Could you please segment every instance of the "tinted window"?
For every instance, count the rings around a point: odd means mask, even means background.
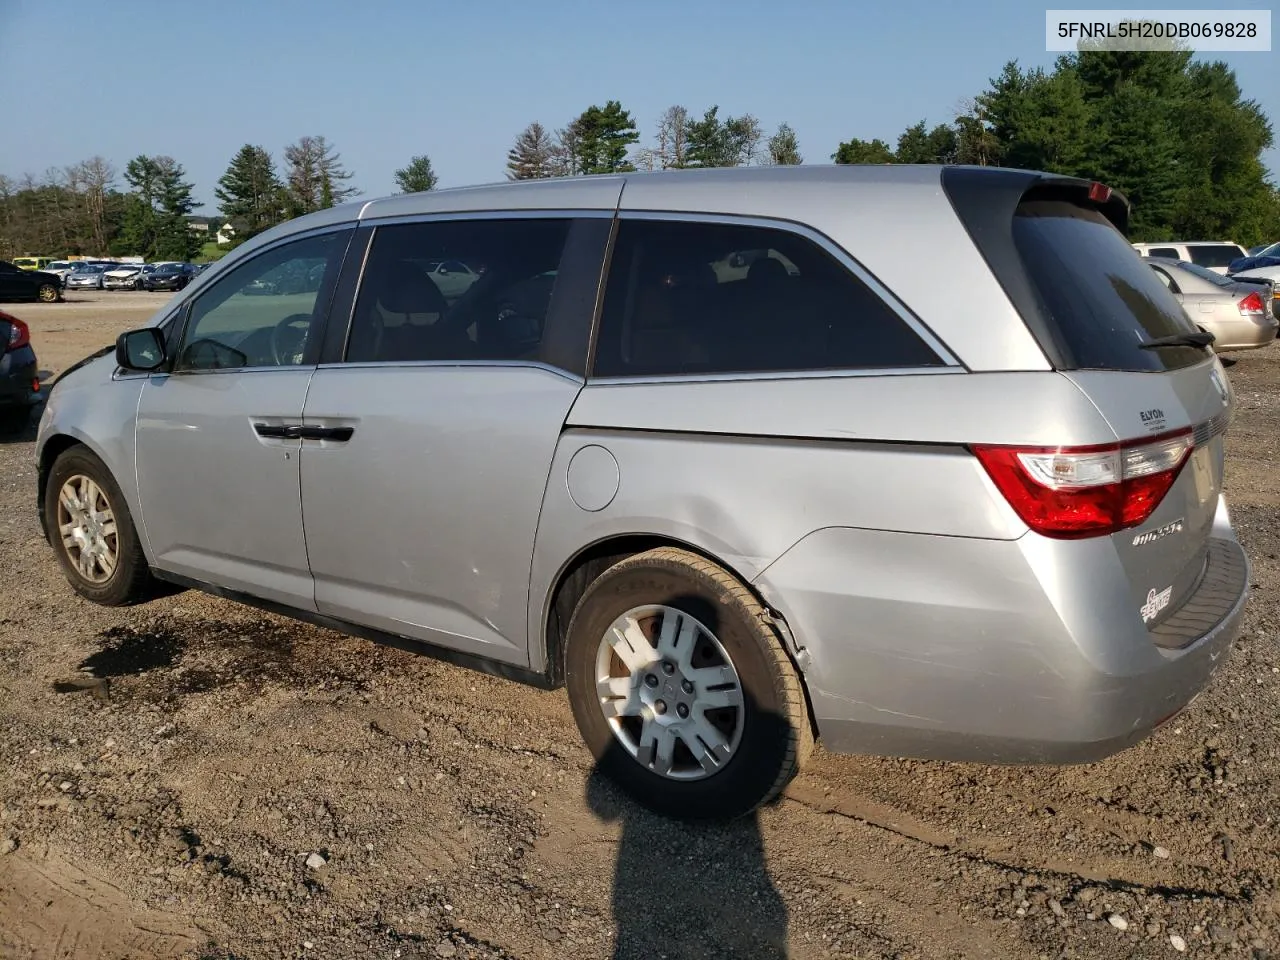
[[[1158,257],[1181,260],[1182,258],[1177,248],[1167,247],[1150,248],[1145,255],[1153,257]]]
[[[302,364],[317,336],[327,302],[320,291],[330,289],[350,234],[341,232],[314,236],[282,245],[252,258],[228,273],[195,300],[175,370],[286,366]]]
[[[878,297],[831,256],[809,240],[788,231],[738,225],[636,220],[622,222],[610,267],[594,365],[595,376],[630,376],[903,367],[942,364],[934,352]]]
[[[1243,251],[1232,245],[1188,245],[1188,251],[1193,263],[1207,267],[1226,267],[1233,261],[1245,255]]]
[[[350,362],[392,362],[538,359],[556,276],[572,220],[515,219],[447,221],[379,227],[374,237],[356,303],[346,358]]]
[[[1191,365],[1205,359],[1208,350],[1196,347],[1140,348],[1141,342],[1195,330],[1177,300],[1102,213],[1063,201],[1037,200],[1021,203],[1013,220],[1013,240],[1027,271],[1044,304],[1048,326],[1065,348],[1068,368],[1143,371],[1169,369]]]

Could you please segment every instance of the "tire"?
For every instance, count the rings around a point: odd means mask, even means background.
[[[105,606],[127,605],[147,598],[153,584],[149,568],[125,500],[118,486],[104,464],[84,446],[76,446],[64,451],[53,464],[45,490],[44,507],[46,524],[54,550],[73,589],[87,599]],[[79,501],[92,500],[96,509],[100,509],[104,503],[114,521],[114,535],[106,532],[110,525],[97,518],[97,529],[104,531],[101,541],[109,548],[114,538],[114,561],[108,573],[104,564],[89,563],[91,577],[83,573],[61,533],[62,524],[75,519],[69,510],[64,511],[59,492],[74,478],[91,481],[102,496],[84,496],[88,489],[78,484]]]
[[[29,408],[23,406],[7,407],[0,407],[0,436],[18,435],[24,432],[28,427],[31,417]]]
[[[59,297],[59,292],[57,287],[52,284],[45,283],[40,285],[37,289],[36,294],[37,299],[41,302],[49,303],[56,302]]]
[[[600,770],[643,805],[663,815],[685,819],[733,819],[775,799],[799,770],[814,744],[806,700],[798,674],[761,605],[741,583],[721,567],[691,552],[663,547],[633,556],[607,569],[587,588],[569,623],[565,652],[566,685],[577,725]],[[606,640],[622,622],[643,648]],[[614,719],[608,718],[596,680],[607,675]],[[625,647],[635,667],[629,671],[616,651]],[[724,706],[735,698],[732,683],[736,681],[738,706]],[[669,656],[636,666],[658,655],[661,647]],[[662,638],[672,636],[676,645],[663,645]],[[662,628],[673,617],[669,631]]]

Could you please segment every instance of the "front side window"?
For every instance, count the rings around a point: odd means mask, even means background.
[[[513,219],[444,221],[380,226],[374,236],[356,303],[346,356],[347,362],[388,362],[538,360],[556,275],[572,221],[567,219]]]
[[[1158,247],[1149,249],[1146,255],[1150,257],[1157,257],[1178,260],[1183,260],[1177,248],[1167,247]]]
[[[251,259],[229,272],[194,301],[174,371],[287,366],[301,365],[308,353],[307,346],[316,342],[327,301],[320,292],[331,288],[343,255],[349,234],[344,231],[313,236],[278,246]],[[179,273],[175,265],[156,273]]]
[[[840,262],[809,239],[785,230],[730,224],[631,219],[621,224],[608,278],[596,350],[595,377],[718,374],[939,366],[944,363],[892,308]]]

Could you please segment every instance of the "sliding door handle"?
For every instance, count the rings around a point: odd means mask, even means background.
[[[254,429],[259,437],[273,439],[297,439],[301,437],[302,426],[294,424],[276,424],[254,423]]]
[[[355,428],[348,426],[325,427],[308,425],[302,425],[298,435],[304,440],[328,441],[341,443],[349,441],[353,435]]]

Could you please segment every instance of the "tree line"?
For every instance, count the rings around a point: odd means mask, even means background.
[[[1255,101],[1245,98],[1232,71],[1223,63],[1193,62],[1189,51],[1134,52],[1087,50],[1060,57],[1051,69],[1024,69],[1010,61],[984,91],[966,101],[950,123],[910,125],[894,142],[854,137],[839,144],[830,159],[839,164],[927,163],[997,165],[1035,169],[1098,180],[1124,192],[1133,204],[1132,240],[1231,239],[1248,245],[1280,239],[1280,192],[1268,178],[1260,155],[1274,143],[1271,123]],[[50,252],[138,254],[154,259],[189,259],[200,247],[200,237],[186,226],[195,204],[182,166],[168,156],[138,156],[125,166],[122,189],[113,166],[101,157],[18,181],[0,175],[0,256]],[[795,130],[784,122],[769,136],[753,114],[722,115],[717,104],[698,112],[673,104],[658,117],[651,139],[644,143],[634,116],[617,99],[591,106],[554,131],[534,121],[518,133],[507,155],[506,176],[512,180],[669,169],[803,163]],[[322,136],[307,136],[283,149],[280,168],[266,147],[246,143],[235,154],[214,190],[220,209],[240,242],[280,222],[359,195],[335,148]],[[402,192],[432,190],[438,183],[430,158],[422,153],[393,174]]]

